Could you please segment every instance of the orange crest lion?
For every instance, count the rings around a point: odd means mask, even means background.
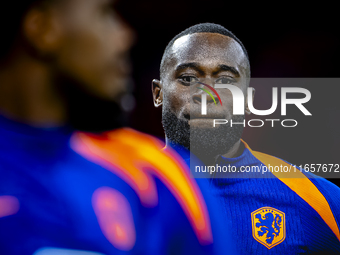
[[[270,207],[263,207],[258,209],[251,213],[252,223],[252,230],[254,239],[265,246],[270,249],[284,241],[286,236],[285,221],[285,214],[277,209]]]

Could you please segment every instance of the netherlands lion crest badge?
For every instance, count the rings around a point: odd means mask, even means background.
[[[285,213],[274,208],[270,207],[263,207],[258,209],[251,213],[252,225],[252,232],[254,239],[265,246],[270,249],[284,241],[286,236],[285,219]]]

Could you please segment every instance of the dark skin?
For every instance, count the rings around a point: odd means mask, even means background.
[[[24,16],[20,32],[12,51],[7,58],[1,61],[0,78],[0,113],[9,117],[34,126],[43,127],[50,127],[64,125],[67,119],[67,107],[64,99],[57,91],[55,82],[60,75],[66,75],[77,81],[82,86],[84,90],[95,96],[105,99],[116,100],[118,95],[125,90],[125,81],[129,74],[129,65],[127,59],[127,54],[132,44],[133,38],[132,32],[114,10],[114,2],[110,0],[71,0],[67,1],[54,1],[49,4],[33,6]]]
[[[215,106],[213,101],[208,95],[207,100],[207,116],[201,115],[201,94],[206,93],[199,89],[190,91],[190,83],[198,79],[203,80],[213,86],[213,82],[217,83],[230,84],[237,86],[247,95],[247,77],[249,77],[249,66],[245,55],[241,47],[234,39],[220,34],[212,33],[197,33],[184,36],[175,41],[165,65],[165,71],[162,75],[161,80],[153,80],[152,87],[154,103],[155,107],[163,106],[169,108],[176,116],[179,119],[187,121],[191,127],[213,128],[213,119],[225,119],[230,120],[232,117],[232,96],[229,90],[225,89],[216,89],[222,100],[222,106],[218,101],[217,97],[215,98],[217,105]],[[229,158],[240,156],[245,148],[239,139],[226,154],[222,155]],[[246,114],[251,114],[246,103],[245,103]],[[167,146],[170,140],[166,137]]]

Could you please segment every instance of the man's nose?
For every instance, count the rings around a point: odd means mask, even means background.
[[[217,96],[214,92],[210,91],[206,86],[200,86],[198,87],[197,87],[195,92],[192,95],[193,102],[196,104],[202,104],[202,95],[205,94],[207,95],[205,96],[207,105],[212,104],[218,103],[219,101],[218,97]]]
[[[203,91],[199,93],[196,93],[192,96],[193,100],[194,103],[198,104],[202,104],[202,94],[207,94],[207,93]],[[207,104],[214,104],[218,102],[218,98],[211,93],[214,96],[212,97],[209,95],[206,96]]]

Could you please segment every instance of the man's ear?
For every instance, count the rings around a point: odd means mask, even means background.
[[[252,114],[251,113],[251,112],[248,105],[248,97],[251,96],[252,97],[252,101],[254,102],[255,90],[254,88],[250,88],[253,90],[251,90],[252,92],[250,96],[249,93],[247,93],[246,103],[244,104],[246,104],[245,113],[248,115]]]
[[[55,11],[50,8],[46,7],[33,7],[25,16],[23,22],[23,35],[30,45],[34,49],[39,53],[43,55],[48,55],[52,53],[60,46],[61,38],[61,29],[60,25],[58,21],[58,16]]]
[[[160,80],[154,79],[152,82],[152,90],[153,96],[154,106],[157,107],[161,106],[163,103],[163,95],[162,84]]]

